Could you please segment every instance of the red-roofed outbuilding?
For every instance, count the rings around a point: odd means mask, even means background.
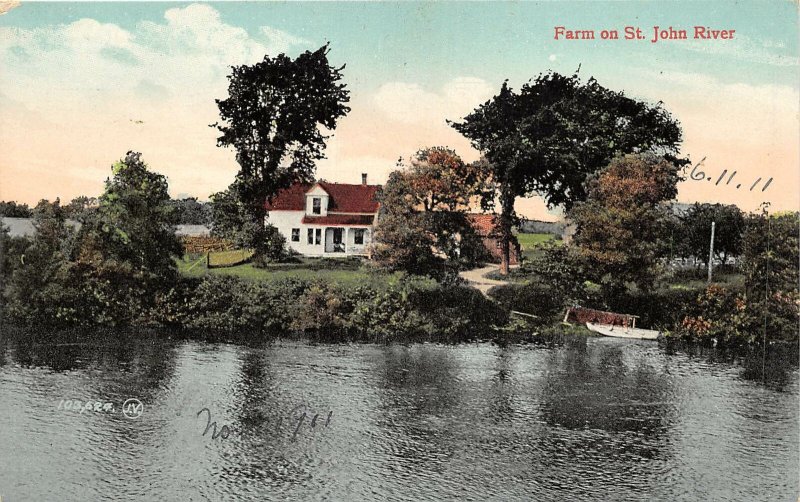
[[[501,242],[499,236],[499,215],[493,214],[484,214],[472,213],[467,215],[468,219],[478,235],[481,237],[483,244],[492,257],[498,260],[502,260],[502,251]],[[520,253],[520,247],[516,238],[512,238],[510,249],[510,264],[514,265],[519,263]]]

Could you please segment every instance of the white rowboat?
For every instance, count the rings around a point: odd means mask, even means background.
[[[660,334],[659,331],[615,325],[599,324],[588,322],[587,321],[586,326],[589,330],[602,335],[612,337],[634,339],[656,340]]]

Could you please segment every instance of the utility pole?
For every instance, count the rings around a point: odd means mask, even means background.
[[[714,251],[715,224],[712,220],[711,230],[710,247],[708,265],[708,283],[710,284],[712,280],[713,257]]]

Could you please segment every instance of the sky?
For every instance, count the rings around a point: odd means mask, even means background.
[[[768,201],[772,210],[800,209],[800,79],[797,1],[771,1],[569,2],[357,2],[87,3],[0,2],[0,66],[0,199],[34,204],[41,198],[68,200],[78,195],[100,195],[112,164],[130,150],[140,151],[150,168],[167,176],[173,197],[196,196],[202,199],[230,185],[238,169],[233,150],[216,147],[216,130],[208,126],[219,119],[215,100],[226,97],[229,66],[259,62],[264,56],[285,53],[292,57],[330,42],[329,60],[344,67],[344,80],[351,93],[351,112],[340,121],[316,170],[320,179],[356,184],[366,172],[371,183],[383,183],[399,160],[426,146],[451,146],[468,162],[480,156],[446,121],[459,119],[495,94],[506,79],[514,89],[543,72],[554,71],[596,78],[602,85],[650,103],[661,102],[682,124],[684,139],[681,149],[706,174],[700,179],[680,183],[678,201],[734,203],[749,211]],[[560,215],[535,196],[519,201],[516,208],[526,217],[553,220]],[[555,26],[596,32],[594,40],[555,40]],[[735,31],[732,39],[694,40],[694,26]],[[654,26],[687,30],[688,39],[652,41]],[[625,26],[640,27],[643,40],[623,40]],[[620,40],[601,40],[601,30],[619,31]]]

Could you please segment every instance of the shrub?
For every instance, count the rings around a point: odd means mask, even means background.
[[[800,295],[796,292],[787,293],[777,292],[767,299],[760,297],[750,298],[740,290],[723,288],[717,285],[711,285],[687,308],[687,313],[673,335],[693,342],[708,343],[713,340],[725,346],[733,346],[763,342],[765,336],[770,340],[797,342],[798,306],[800,302]]]
[[[295,316],[291,323],[291,328],[296,331],[320,337],[333,338],[346,335],[350,324],[350,316],[359,300],[363,297],[374,293],[360,287],[350,290],[321,283],[317,283],[310,286],[299,299],[294,312]]]
[[[687,311],[695,301],[698,295],[702,293],[703,289],[664,289],[647,292],[627,290],[621,294],[605,298],[603,303],[604,307],[611,311],[640,316],[636,326],[651,328],[673,329],[680,324]]]
[[[584,286],[585,281],[588,275],[583,267],[583,263],[574,256],[569,247],[559,242],[547,242],[538,247],[539,252],[522,266],[517,273],[517,277],[538,282],[544,287],[548,288],[567,304],[581,303],[587,299],[587,292]]]
[[[431,333],[432,329],[421,315],[413,309],[400,290],[391,287],[388,291],[376,292],[369,297],[364,298],[355,305],[350,318],[350,326],[353,331],[363,338],[386,343],[396,339],[420,337]]]
[[[186,328],[192,330],[207,330],[213,332],[237,332],[257,334],[281,332],[289,329],[294,316],[295,306],[308,287],[305,282],[294,279],[262,283],[244,280],[233,276],[218,275],[209,275],[202,280],[184,301],[182,311],[174,316]]]
[[[489,290],[489,295],[506,309],[530,314],[536,316],[536,320],[528,321],[535,325],[551,323],[557,321],[563,313],[568,301],[563,293],[537,280],[526,284],[513,284],[502,286],[497,286]]]
[[[470,287],[455,286],[439,286],[428,289],[416,289],[409,292],[408,299],[410,305],[426,319],[433,333],[445,340],[467,340],[492,332],[495,326],[499,326],[508,322],[507,313],[499,306],[485,297],[480,291]]]

